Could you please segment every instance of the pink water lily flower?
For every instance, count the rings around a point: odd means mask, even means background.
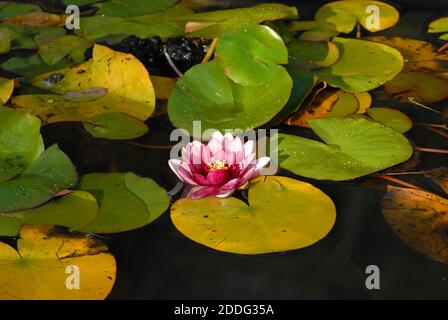
[[[216,131],[212,136],[207,146],[195,140],[182,149],[182,159],[173,159],[169,160],[169,166],[181,180],[192,187],[189,194],[192,198],[197,199],[212,195],[222,198],[230,196],[235,190],[260,174],[260,170],[266,166],[270,161],[270,157],[262,157],[256,160],[255,145],[254,141],[250,140],[244,144],[240,138],[228,133],[223,136],[220,132]]]

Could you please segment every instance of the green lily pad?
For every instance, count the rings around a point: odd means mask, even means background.
[[[265,3],[246,8],[238,8],[232,9],[211,11],[192,14],[181,17],[186,23],[185,30],[188,37],[199,37],[211,39],[219,37],[224,33],[246,23],[258,24],[263,22],[289,18],[293,19],[298,18],[297,8],[277,3]]]
[[[171,218],[176,228],[186,236],[194,241],[216,250],[241,254],[262,254],[299,249],[312,245],[326,236],[333,227],[336,217],[336,209],[330,198],[318,189],[307,183],[289,178],[277,176],[259,177],[251,183],[248,196],[249,205],[242,201],[233,197],[222,199],[211,197],[196,200],[185,198],[179,200],[171,207]]]
[[[367,111],[367,115],[374,120],[379,122],[387,126],[392,128],[401,133],[405,133],[411,129],[413,125],[412,120],[405,114],[398,110],[388,108],[374,107],[376,108],[371,108]]]
[[[42,206],[37,208],[10,213],[6,215],[0,215],[0,225],[9,220],[9,227],[3,226],[0,229],[0,235],[5,236],[18,236],[21,224],[34,225],[53,225],[69,227],[71,231],[84,227],[92,222],[98,214],[99,209],[96,199],[90,193],[82,191],[75,191],[52,201]]]
[[[84,54],[87,48],[91,46],[90,42],[81,37],[70,35],[64,35],[53,39],[46,41],[39,46],[39,54],[44,62],[49,65],[53,65],[60,61],[65,57],[68,56],[76,63],[82,63],[84,60]],[[43,39],[39,39],[40,42]]]
[[[29,4],[19,3],[7,1],[4,1],[0,2],[0,19],[5,19],[11,17],[22,15],[33,12],[42,12],[41,7],[35,4]]]
[[[97,0],[62,0],[63,3],[68,6],[68,5],[72,5],[81,6],[90,4],[100,2]]]
[[[38,159],[21,175],[17,178],[0,183],[0,213],[22,210],[32,208],[41,205],[53,197],[61,191],[71,187],[76,183],[77,175],[75,168],[69,158],[59,149],[57,145],[53,145],[42,153]]]
[[[323,6],[316,12],[315,19],[317,22],[324,23],[327,25],[331,25],[333,29],[343,33],[348,33],[352,32],[358,23],[371,32],[375,32],[387,29],[395,25],[399,20],[399,12],[392,6],[384,2],[367,0],[344,0],[340,1],[335,1],[328,3]],[[370,10],[367,10],[369,6],[375,6],[378,11],[378,26],[372,25],[369,24],[369,17],[374,13]]]
[[[84,127],[93,137],[116,140],[128,140],[137,138],[147,133],[149,129],[145,123],[140,120],[125,114],[115,113],[108,113],[93,117],[88,123],[84,123]]]
[[[96,40],[111,35],[116,35],[120,34],[129,35],[134,35],[141,38],[146,38],[155,36],[159,36],[163,39],[182,36],[185,30],[185,21],[182,20],[182,17],[193,12],[189,9],[180,7],[174,7],[165,11],[141,16],[127,18],[102,15],[98,15],[90,17],[83,17],[80,21],[80,29],[75,32],[90,40]]]
[[[165,212],[169,205],[169,198],[165,190],[159,186],[152,180],[148,178],[141,178],[132,173],[94,173],[83,176],[81,180],[80,189],[87,191],[94,195],[100,206],[98,217],[89,225],[78,230],[84,232],[107,233],[113,233],[122,232],[138,228],[148,224],[158,218]]]
[[[96,13],[96,15],[116,16],[121,17],[125,17],[140,16],[157,12],[165,10],[174,5],[178,0],[114,0],[110,0],[106,2],[99,4],[99,9]]]
[[[405,137],[396,131],[379,123],[362,118],[323,118],[308,121],[311,128],[324,142],[286,134],[278,134],[272,138],[278,139],[279,161],[281,167],[301,176],[321,180],[333,180],[337,181],[355,179],[390,167],[403,162],[410,158],[413,153],[413,148]]]
[[[31,115],[12,109],[4,108],[0,108],[0,182],[10,179],[24,172],[29,166],[35,162],[43,151],[44,147],[42,138],[40,134],[40,127],[41,123],[39,119]]]
[[[11,45],[10,31],[7,29],[0,29],[0,54],[2,54],[6,53],[10,51]]]
[[[302,69],[314,69],[331,66],[339,60],[340,53],[338,47],[332,42],[326,42],[306,41],[297,39],[288,43],[288,50],[290,57],[290,65],[296,66]]]
[[[22,221],[13,217],[2,214],[0,214],[0,235],[2,236],[6,236],[10,237],[17,236],[19,230],[21,225],[22,225]]]
[[[404,63],[403,57],[399,51],[391,47],[378,43],[368,41],[342,38],[334,38],[333,41],[337,46],[341,54],[339,60],[334,64],[329,67],[316,71],[315,74],[332,86],[337,87],[349,92],[362,92],[374,89],[382,85],[386,82],[392,79],[403,69]]]
[[[273,77],[279,73],[281,67],[277,64],[286,64],[288,61],[288,51],[280,36],[273,30],[266,26],[251,24],[245,24],[234,30],[224,33],[218,42],[215,53],[215,57],[227,76],[236,83],[243,85],[262,85],[271,81]]]
[[[197,65],[189,70],[176,84],[168,103],[168,114],[173,124],[179,128],[183,128],[192,133],[193,121],[201,120],[202,130],[214,128],[219,130],[232,129],[240,129],[244,130],[261,126],[273,118],[287,102],[292,88],[292,80],[287,71],[282,67],[271,81],[265,85],[257,86],[241,86],[228,79],[216,61]]]
[[[431,22],[429,26],[428,32],[431,33],[445,33],[440,36],[440,39],[448,41],[448,17],[443,17],[438,19]]]

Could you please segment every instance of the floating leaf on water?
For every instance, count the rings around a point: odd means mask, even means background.
[[[27,95],[15,96],[11,101],[16,107],[39,117],[47,123],[66,121],[86,121],[95,116],[106,113],[125,113],[141,120],[146,120],[153,113],[155,106],[155,92],[146,68],[132,55],[114,51],[104,46],[95,45],[92,59],[80,65],[62,73],[64,77],[50,87],[39,80],[50,77],[51,73],[40,77],[32,83],[46,88],[60,95]],[[81,104],[76,101],[71,101],[64,99],[63,94],[69,91],[87,90],[93,88],[103,88],[107,90],[107,94],[93,101],[85,101]],[[57,73],[61,73],[60,69]]]
[[[82,191],[74,191],[37,208],[22,211],[12,212],[6,215],[0,215],[0,224],[2,224],[4,219],[17,219],[20,223],[11,224],[11,228],[7,229],[8,233],[2,233],[3,227],[0,230],[0,235],[5,236],[17,236],[21,225],[23,224],[32,225],[53,225],[69,227],[72,230],[77,230],[89,224],[95,219],[98,214],[99,208],[96,199],[89,193]]]
[[[18,24],[31,26],[36,27],[55,26],[60,24],[62,20],[60,16],[53,14],[45,12],[31,12],[24,15],[11,17],[3,20],[2,23],[7,24]]]
[[[367,111],[370,107],[372,103],[372,96],[367,92],[355,92],[354,94],[358,100],[359,105],[359,109],[357,111],[358,114],[363,114],[367,112]]]
[[[289,31],[291,32],[304,31],[297,38],[304,41],[315,41],[320,42],[327,41],[334,37],[339,35],[340,33],[332,28],[331,24],[328,24],[315,21],[292,21],[288,26]]]
[[[294,19],[298,17],[297,8],[277,3],[265,3],[246,8],[238,8],[232,9],[211,11],[186,15],[183,19],[187,22],[187,26],[192,23],[196,23],[196,27],[193,32],[186,35],[190,37],[200,37],[210,39],[219,37],[224,33],[241,25],[247,23],[258,24],[267,21],[271,21],[288,18]],[[198,29],[199,26],[203,26],[202,27]]]
[[[151,80],[154,87],[155,93],[157,99],[168,100],[176,84],[177,80],[177,79],[159,76],[150,76]]]
[[[40,133],[40,127],[41,123],[39,119],[31,115],[12,109],[0,107],[0,182],[10,179],[22,173],[37,160],[45,148]]]
[[[441,101],[448,98],[448,81],[440,78],[430,73],[418,72],[403,72],[384,85],[384,89],[388,94],[395,95],[403,102],[409,102],[409,98],[411,98],[422,103],[433,103]]]
[[[327,24],[332,26],[333,29],[343,33],[349,33],[353,31],[357,24],[361,25],[367,30],[371,32],[375,32],[387,29],[393,27],[399,20],[399,12],[392,6],[386,3],[380,1],[362,0],[344,0],[340,1],[334,1],[326,4],[319,8],[315,15],[315,20],[318,22]],[[370,6],[374,7],[379,12],[375,22],[370,18],[375,11],[368,10]]]
[[[301,110],[289,117],[285,122],[285,123],[289,125],[293,125],[305,127],[309,127],[308,121],[313,119],[326,117],[331,111],[334,105],[338,101],[338,96],[337,92],[331,91],[323,91],[316,95],[309,106],[307,106],[305,110]]]
[[[408,246],[434,260],[448,265],[448,217],[446,213],[448,206],[448,200],[434,194],[421,190],[393,187],[395,186],[388,186],[388,190],[381,202],[382,211],[385,218],[391,227],[397,234]]]
[[[310,184],[289,178],[277,176],[258,177],[251,184],[248,197],[249,205],[238,199],[233,197],[222,199],[211,197],[196,200],[185,198],[179,200],[171,207],[171,218],[176,228],[186,236],[194,241],[216,250],[241,254],[261,254],[300,249],[311,245],[322,239],[331,231],[336,219],[336,209],[331,199],[321,191]]]
[[[432,170],[424,171],[423,173],[425,177],[429,178],[439,185],[445,192],[446,193],[448,193],[448,168],[446,167],[441,167]]]
[[[322,42],[298,40],[295,40],[288,43],[288,52],[290,56],[290,65],[296,66],[307,69],[313,69],[330,66],[337,62],[340,56],[338,47],[332,42]]]
[[[149,178],[141,178],[132,173],[92,173],[82,177],[80,185],[80,189],[89,192],[94,195],[100,206],[99,216],[89,225],[78,230],[83,232],[106,233],[114,233],[132,230],[146,225],[158,218],[166,211],[169,205],[169,199],[166,191]]]
[[[317,77],[307,72],[305,72],[297,68],[286,68],[293,81],[293,86],[290,97],[286,105],[282,109],[282,110],[268,123],[272,125],[282,123],[287,117],[293,113],[298,111],[301,107],[305,100],[308,98],[319,81]]]
[[[272,81],[265,85],[257,86],[241,86],[229,80],[215,60],[211,62],[194,66],[178,81],[168,102],[168,113],[171,121],[176,127],[185,129],[193,134],[192,126],[194,120],[201,120],[202,130],[211,129],[245,129],[258,127],[270,121],[282,108],[287,103],[292,87],[292,80],[287,71],[282,67]]]
[[[330,117],[345,117],[354,113],[360,108],[360,104],[359,100],[355,94],[345,92],[341,90],[326,90],[318,93],[314,98],[310,105],[304,110],[298,112],[287,119],[286,124],[305,127],[309,127],[308,120]]]
[[[379,122],[387,126],[392,128],[401,133],[405,133],[411,129],[413,125],[412,120],[406,115],[400,111],[395,109],[387,108],[376,107],[368,109],[367,115],[374,120]]]
[[[18,3],[10,1],[4,1],[0,2],[0,18],[1,20],[16,16],[22,15],[33,12],[40,12],[42,11],[39,5],[34,4],[30,4]]]
[[[162,12],[134,17],[127,18],[102,15],[97,15],[89,17],[82,17],[80,21],[80,29],[76,30],[76,34],[81,35],[87,39],[92,40],[96,40],[111,35],[134,35],[143,39],[155,36],[159,36],[163,39],[182,36],[184,34],[185,22],[181,17],[193,13],[190,9],[179,7],[174,7]]]
[[[215,53],[216,60],[223,69],[227,77],[238,84],[247,86],[264,85],[271,81],[280,72],[282,67],[277,64],[288,64],[288,51],[281,37],[272,29],[266,26],[251,24],[244,24],[237,28],[223,34],[219,39]]]
[[[320,79],[327,82],[331,86],[340,88],[345,91],[352,92],[363,92],[372,90],[382,85],[386,82],[392,79],[402,70],[404,63],[403,57],[399,51],[391,47],[378,43],[368,41],[342,38],[334,38],[333,41],[337,46],[341,54],[340,59],[334,64],[326,68],[321,69],[315,72]]]
[[[53,65],[62,60],[64,57],[69,56],[76,63],[82,63],[84,60],[84,54],[87,48],[91,46],[90,42],[81,37],[70,35],[63,35],[51,40],[45,42],[39,46],[39,54],[44,62],[49,65]]]
[[[388,38],[384,37],[369,37],[364,39],[367,40],[380,43],[393,47],[402,53],[405,62],[403,71],[441,72],[448,69],[448,54],[442,52],[438,52],[437,48],[432,44],[428,42],[419,40],[397,37]]]
[[[84,127],[93,137],[106,139],[119,140],[128,140],[137,138],[147,133],[149,129],[145,123],[140,120],[125,114],[115,113],[107,113],[105,114],[98,115],[90,119],[89,123],[84,123]]]
[[[445,33],[440,36],[440,39],[448,41],[448,17],[442,17],[431,22],[429,26],[428,32],[431,33]]]
[[[413,153],[413,149],[408,140],[398,132],[379,123],[362,118],[323,118],[308,121],[311,128],[325,143],[287,134],[277,134],[271,139],[278,139],[279,163],[281,167],[301,176],[321,180],[333,180],[337,181],[355,179],[387,168],[403,162],[410,158]]]
[[[0,29],[0,54],[3,54],[9,52],[11,47],[11,42],[10,31],[7,29]]]
[[[174,5],[178,0],[153,0],[149,1],[145,0],[111,0],[100,4],[96,15],[114,16],[125,17],[140,16],[157,12],[165,10]]]
[[[108,251],[107,246],[97,239],[90,236],[76,236],[57,233],[51,226],[23,226],[20,233],[20,238],[17,242],[17,250],[4,243],[0,243],[0,267],[2,271],[0,275],[0,300],[96,300],[105,299],[111,291],[115,281],[116,273],[116,263],[114,258]],[[73,266],[79,267],[80,277],[80,287],[73,290],[67,290],[67,269],[74,273]]]
[[[0,213],[4,213],[14,211],[27,209],[39,206],[53,197],[58,193],[71,187],[77,182],[77,174],[75,168],[69,158],[59,149],[57,145],[53,145],[42,153],[36,161],[17,178],[0,183]]]
[[[8,79],[0,77],[0,106],[8,101],[13,92],[14,88],[14,80],[12,79]]]

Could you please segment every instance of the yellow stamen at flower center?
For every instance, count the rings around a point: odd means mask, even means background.
[[[228,165],[225,160],[214,160],[216,161],[207,164],[207,168],[211,171],[220,170],[224,170],[228,169]]]

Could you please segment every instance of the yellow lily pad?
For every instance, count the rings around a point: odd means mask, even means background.
[[[315,19],[318,22],[328,24],[336,30],[343,33],[348,33],[352,32],[357,24],[361,25],[367,30],[371,32],[375,32],[387,29],[395,25],[399,20],[399,12],[392,6],[386,3],[380,1],[362,0],[342,0],[328,3],[323,6],[316,12]],[[374,12],[371,10],[367,10],[369,6],[373,6],[377,8],[378,12],[378,25],[368,23],[371,22],[369,18]]]
[[[72,236],[58,233],[50,226],[23,226],[20,233],[20,238],[17,242],[18,251],[4,243],[0,243],[0,299],[5,300],[98,300],[106,298],[114,285],[116,274],[116,263],[114,257],[108,252],[108,248],[95,238],[88,236]],[[76,274],[69,274],[75,270],[79,271],[79,289],[77,289],[75,280],[71,281]]]
[[[45,12],[31,12],[24,15],[16,16],[8,18],[3,20],[2,23],[7,24],[16,24],[32,26],[36,27],[55,26],[62,22],[61,16]]]
[[[61,70],[40,76],[32,83],[39,87],[49,90],[57,94],[51,95],[23,95],[13,97],[12,102],[16,107],[39,117],[47,123],[66,121],[86,121],[95,116],[106,113],[125,113],[143,121],[149,118],[155,108],[155,92],[146,68],[133,55],[118,52],[101,45],[94,45],[92,59],[78,66],[68,70]],[[107,94],[97,99],[81,103],[65,99],[63,95],[67,92],[91,89],[92,88],[103,88],[107,90]],[[57,74],[62,80],[55,82],[50,81]]]
[[[0,76],[0,106],[8,101],[13,92],[14,88],[14,80],[10,79],[2,78]]]
[[[261,254],[298,249],[309,246],[324,238],[330,231],[335,223],[336,215],[336,209],[331,199],[321,191],[310,184],[289,178],[277,176],[258,177],[252,182],[249,191],[249,205],[234,197],[223,199],[209,197],[197,200],[185,198],[179,200],[171,207],[171,217],[174,224],[179,231],[192,240],[216,250],[241,254]]]
[[[446,213],[448,206],[448,200],[434,194],[421,190],[393,187],[395,186],[389,186],[386,194],[381,203],[382,212],[391,227],[404,242],[410,247],[436,261],[443,263],[448,264],[448,244],[447,240],[448,222],[448,217]]]
[[[367,115],[374,120],[381,123],[386,126],[390,127],[401,133],[405,133],[411,129],[413,125],[412,120],[405,114],[398,110],[389,108],[376,107],[368,110]]]

